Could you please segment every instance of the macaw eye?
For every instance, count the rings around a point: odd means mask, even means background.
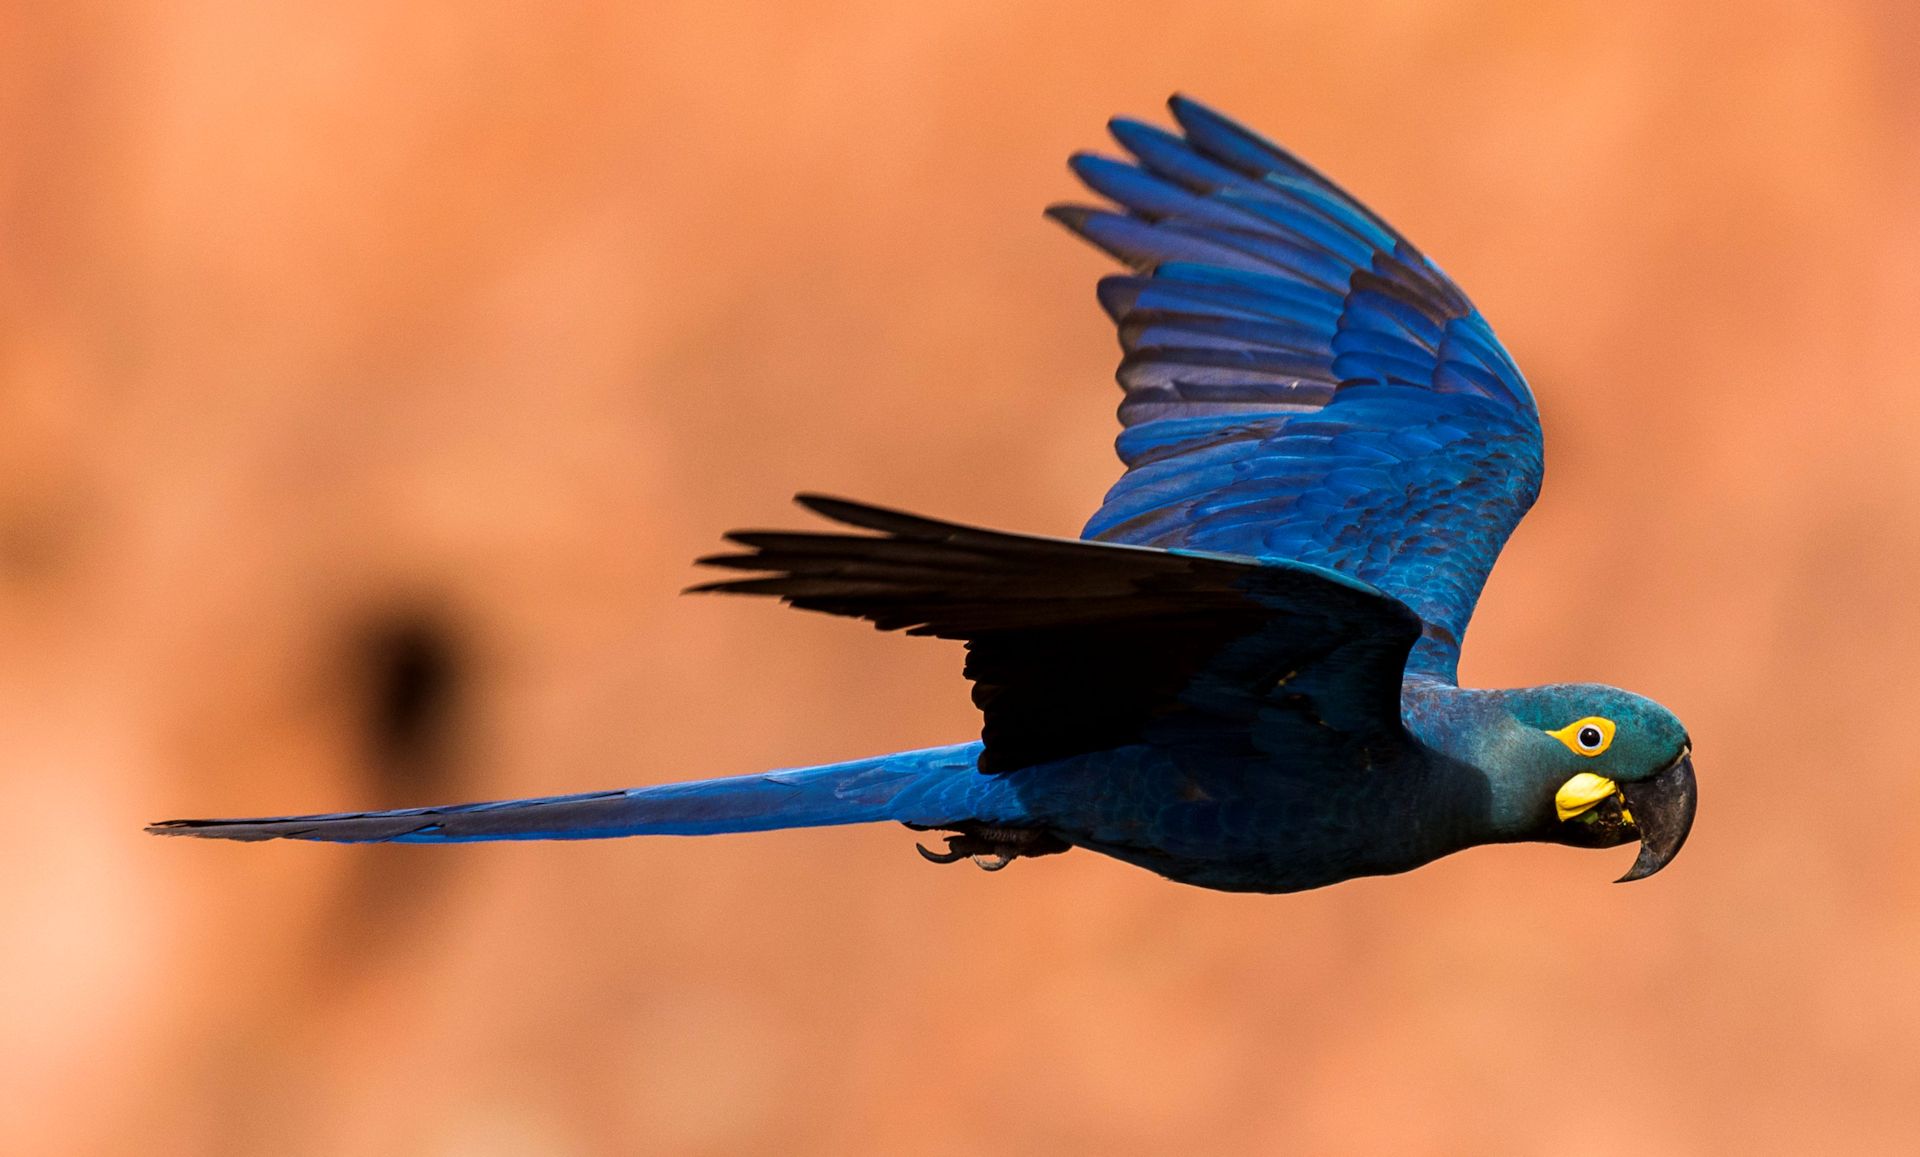
[[[1612,721],[1601,717],[1586,717],[1555,731],[1547,732],[1577,754],[1590,757],[1597,756],[1607,750],[1615,737],[1616,727]]]

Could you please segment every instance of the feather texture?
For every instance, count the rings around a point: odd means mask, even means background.
[[[1347,574],[1406,602],[1427,625],[1413,669],[1452,680],[1460,643],[1481,589],[1504,542],[1537,495],[1543,470],[1540,430],[1532,393],[1485,321],[1451,280],[1388,224],[1304,162],[1199,103],[1178,96],[1169,102],[1181,135],[1123,118],[1110,127],[1133,162],[1081,154],[1071,162],[1077,176],[1120,211],[1060,205],[1050,215],[1136,270],[1101,282],[1099,299],[1119,327],[1123,476],[1083,533],[1092,539],[1300,561]]]
[[[1362,583],[1310,566],[983,530],[832,498],[804,495],[797,500],[816,513],[874,534],[735,531],[727,538],[746,550],[703,558],[701,564],[754,575],[713,581],[694,590],[777,596],[795,607],[867,619],[881,629],[967,641],[967,674],[983,717],[981,769],[997,773],[1140,742],[1240,751],[1252,750],[1254,721],[1267,710],[1308,711],[1325,726],[1368,742],[1399,742],[1400,678],[1407,651],[1419,633],[1418,619],[1401,604]]]
[[[982,724],[981,741],[805,769],[565,796],[399,810],[161,823],[151,831],[200,837],[421,843],[730,832],[888,820],[952,833],[937,862],[971,857],[993,867],[1082,846],[1194,885],[1277,893],[1410,869],[1475,844],[1535,839],[1590,848],[1643,839],[1631,879],[1659,870],[1686,839],[1696,802],[1688,736],[1672,713],[1636,695],[1587,683],[1486,692],[1454,684],[1459,643],[1494,559],[1541,485],[1541,435],[1531,392],[1485,321],[1454,283],[1378,216],[1292,155],[1195,102],[1173,99],[1178,133],[1123,119],[1110,127],[1131,160],[1078,154],[1072,170],[1112,208],[1056,207],[1052,216],[1131,267],[1098,286],[1122,345],[1119,455],[1128,469],[1077,540],[987,530],[818,495],[799,501],[840,527],[827,531],[735,531],[730,550],[699,561],[725,575],[692,589],[762,596],[908,633],[961,640]],[[1556,800],[1573,775],[1604,776],[1618,796],[1568,820]],[[1558,737],[1591,715],[1612,727],[1605,751],[1576,750]]]

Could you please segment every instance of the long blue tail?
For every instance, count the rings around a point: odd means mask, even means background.
[[[700,835],[894,820],[930,828],[969,822],[1018,823],[1021,807],[1003,778],[977,772],[978,742],[895,754],[832,765],[727,778],[561,796],[383,811],[260,818],[172,820],[147,827],[154,834],[254,841],[281,838],[350,843],[367,842],[440,843],[537,839],[587,839],[645,835]]]

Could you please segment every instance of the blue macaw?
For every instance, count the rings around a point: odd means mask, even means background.
[[[800,495],[799,504],[853,532],[735,531],[735,550],[698,560],[733,575],[692,589],[772,596],[796,607],[865,619],[880,629],[966,641],[966,673],[985,721],[978,741],[797,770],[554,797],[358,813],[157,823],[152,832],[200,837],[420,843],[705,834],[884,821],[948,833],[936,863],[969,858],[990,869],[1079,846],[1186,883],[1226,890],[1282,893],[1411,869],[1470,846],[1525,840],[1595,848],[1641,840],[1628,880],[1658,872],[1682,847],[1696,808],[1690,737],[1674,714],[1644,697],[1592,683],[1481,691],[1456,685],[1460,641],[1497,552],[1538,495],[1543,439],[1532,392],[1483,317],[1446,275],[1377,215],[1292,155],[1193,100],[1172,98],[1178,134],[1125,118],[1110,125],[1131,160],[1076,154],[1073,171],[1118,209],[1060,206],[1049,214],[1132,269],[1099,282],[1098,299],[1119,327],[1123,475],[1077,540],[990,531],[824,496]]]

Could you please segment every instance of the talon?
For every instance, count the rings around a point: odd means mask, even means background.
[[[980,827],[970,824],[945,837],[945,850],[936,852],[917,842],[915,848],[926,861],[937,864],[950,864],[962,859],[972,859],[983,871],[998,872],[1017,859],[1055,854],[1066,851],[1069,845],[1049,832],[1036,829]],[[923,831],[930,829],[909,824],[914,830]]]
[[[950,864],[964,857],[965,853],[953,849],[954,840],[949,838],[947,851],[937,853],[916,842],[915,846],[917,851],[929,862],[937,864]]]

